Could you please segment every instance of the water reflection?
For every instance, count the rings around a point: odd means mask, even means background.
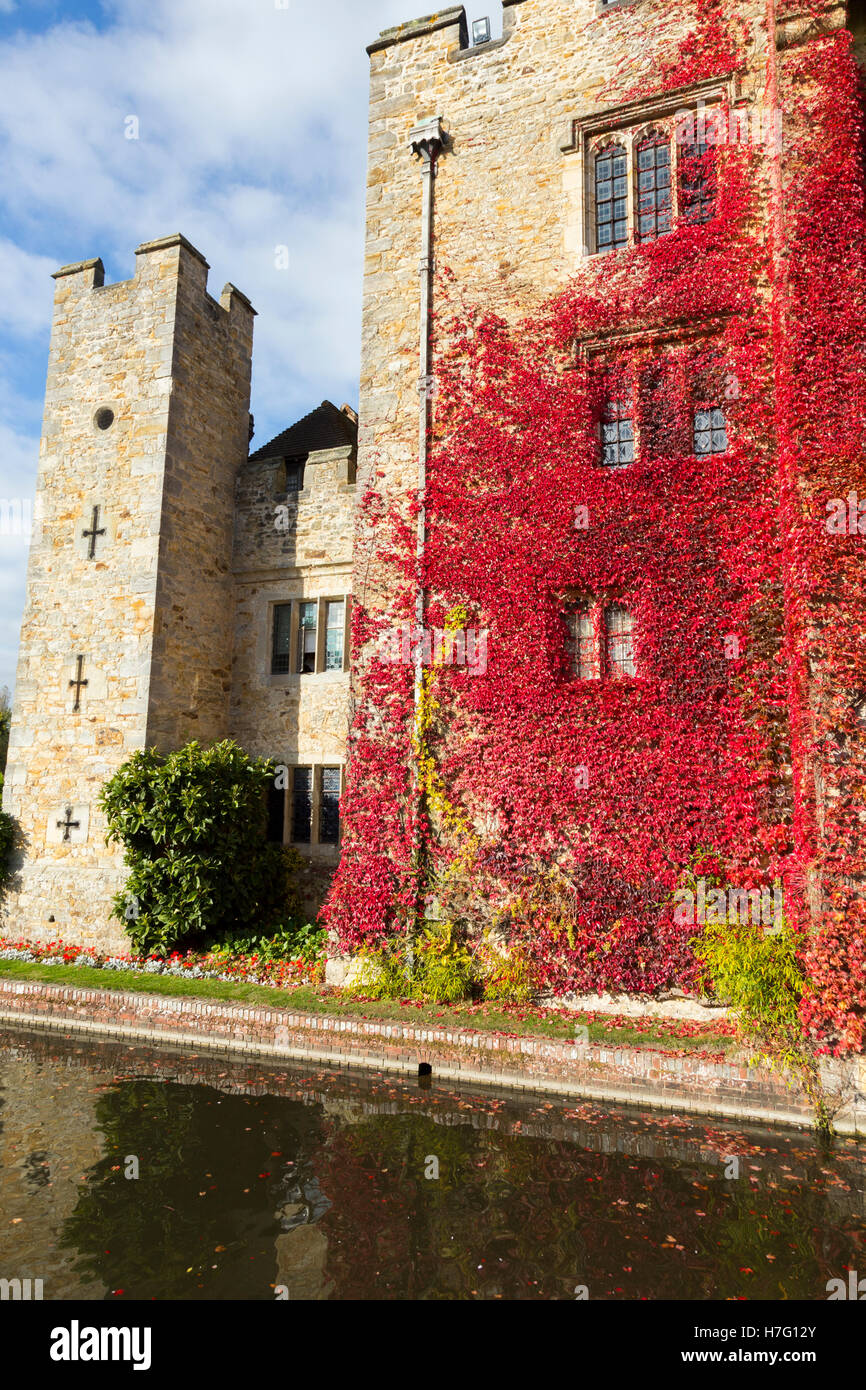
[[[0,1277],[43,1278],[46,1298],[273,1299],[279,1289],[294,1299],[572,1299],[582,1285],[593,1299],[826,1299],[826,1281],[866,1264],[866,1155],[850,1141],[823,1156],[809,1137],[584,1106],[570,1107],[341,1074],[297,1071],[13,1033],[0,1034]],[[137,1157],[139,1179],[124,1176]]]

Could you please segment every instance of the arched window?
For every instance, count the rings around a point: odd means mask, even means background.
[[[627,210],[628,188],[627,159],[626,151],[622,146],[614,144],[602,149],[595,157],[595,192],[596,250],[603,251],[626,245],[628,241],[628,221]]]
[[[652,131],[639,142],[636,149],[637,163],[637,239],[641,242],[649,242],[671,231],[672,222],[671,163],[671,144],[669,135]]]

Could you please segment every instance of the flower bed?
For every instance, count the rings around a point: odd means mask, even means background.
[[[58,940],[44,943],[0,937],[0,959],[157,975],[179,978],[220,980],[226,982],[245,982],[285,989],[312,982],[316,977],[316,964],[301,960],[263,960],[260,956],[226,953],[176,952],[165,958],[155,956],[143,957],[130,954],[106,954],[93,947],[83,947]]]

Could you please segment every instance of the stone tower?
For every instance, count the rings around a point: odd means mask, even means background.
[[[4,929],[34,938],[117,945],[125,941],[119,922],[108,928],[112,897],[123,883],[122,854],[105,844],[105,824],[96,802],[102,783],[135,751],[151,745],[166,751],[193,738],[208,741],[228,736],[233,630],[232,544],[235,477],[248,452],[253,310],[245,296],[228,284],[218,303],[207,293],[208,264],[181,235],[140,245],[134,279],[106,286],[101,260],[87,261],[58,270],[37,491],[37,525],[31,549],[3,807],[20,822],[23,841],[12,886],[4,902]]]

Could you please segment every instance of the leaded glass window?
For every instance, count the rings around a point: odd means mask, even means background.
[[[316,667],[318,605],[315,601],[299,604],[298,657],[298,673],[315,673]]]
[[[342,671],[344,663],[344,642],[346,607],[345,601],[330,601],[327,605],[326,628],[326,671]]]
[[[679,152],[681,203],[680,211],[684,221],[695,224],[708,222],[715,214],[716,191],[715,171],[709,145],[702,143],[682,145]]]
[[[340,812],[341,768],[322,768],[321,774],[320,830],[319,843],[336,845],[339,841],[340,831]]]
[[[614,145],[596,155],[595,177],[596,249],[602,251],[626,245],[628,240],[627,199],[628,189],[627,156],[624,147]]]
[[[295,768],[293,772],[292,813],[292,841],[297,844],[307,844],[311,843],[312,821],[312,804],[313,770],[309,767],[304,768]]]
[[[627,397],[608,397],[605,403],[601,425],[602,464],[607,467],[620,467],[634,462],[634,409],[632,401]]]
[[[694,418],[694,453],[699,456],[722,454],[728,450],[726,418],[724,411],[718,407],[696,410]]]
[[[290,493],[298,493],[303,489],[304,479],[304,459],[286,459],[285,464],[285,492]]]
[[[594,616],[590,604],[581,604],[565,613],[569,636],[568,647],[573,675],[582,680],[599,680],[600,674]]]
[[[638,240],[642,242],[652,241],[671,231],[672,221],[671,167],[671,150],[670,139],[667,135],[652,134],[637,145],[637,197],[638,201],[637,218]]]
[[[604,616],[606,639],[606,659],[607,671],[612,679],[619,679],[636,676],[636,667],[634,653],[634,616],[625,608],[618,604],[607,607]]]
[[[275,606],[273,613],[272,657],[272,674],[286,674],[290,672],[291,664],[291,622],[292,604],[283,604]]]

